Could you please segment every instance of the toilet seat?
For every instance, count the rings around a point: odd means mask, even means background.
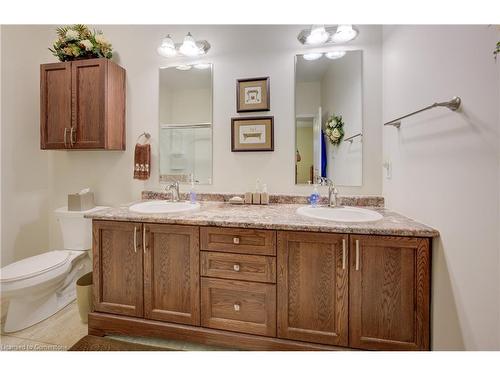
[[[38,255],[26,258],[8,265],[1,269],[0,280],[1,283],[11,282],[24,280],[38,276],[49,272],[66,264],[70,258],[72,252],[66,251],[62,251],[54,250],[56,251],[51,251]]]

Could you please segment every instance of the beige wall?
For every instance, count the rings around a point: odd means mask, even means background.
[[[1,39],[1,108],[1,126],[2,130],[1,143],[1,217],[2,224],[1,245],[1,264],[4,265],[27,256],[38,254],[49,249],[49,201],[50,197],[49,172],[49,161],[50,153],[41,151],[39,145],[39,64],[43,61],[51,61],[50,53],[47,49],[47,41],[53,37],[53,32],[45,26],[28,27],[16,26],[2,26]]]
[[[442,234],[434,243],[432,282],[432,344],[434,349],[468,349],[473,350],[500,349],[500,277],[499,200],[500,120],[498,108],[500,101],[498,67],[493,58],[492,51],[500,36],[495,27],[481,26],[398,26],[384,28],[383,53],[383,117],[386,121],[436,101],[447,100],[457,94],[463,99],[463,110],[457,113],[442,109],[436,109],[405,120],[400,130],[390,127],[384,128],[384,157],[392,162],[392,179],[383,179],[383,189],[388,207],[437,228]]]

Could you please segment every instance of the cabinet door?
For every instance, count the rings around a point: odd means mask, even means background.
[[[170,322],[196,325],[200,325],[199,246],[199,228],[190,226],[157,224],[144,224],[146,242],[145,251],[145,263],[144,267],[145,313],[146,318]]]
[[[278,252],[277,256],[278,266],[278,337],[334,345],[348,345],[348,266],[347,235],[298,232],[278,232]]]
[[[394,349],[411,350],[422,350],[429,349],[429,296],[430,274],[429,270],[430,258],[429,239],[400,237],[356,235],[350,235],[350,242],[350,346],[357,348],[390,350]]]
[[[41,149],[61,149],[66,147],[66,143],[69,147],[69,134],[71,126],[71,63],[55,63],[53,64],[44,64],[40,66],[40,119],[41,141]]]
[[[94,309],[98,311],[139,317],[143,316],[143,254],[141,243],[142,239],[141,234],[142,225],[137,223],[96,221],[93,224],[93,253],[94,291],[93,295],[94,303]]]
[[[83,149],[88,148],[104,148],[105,144],[105,122],[106,72],[107,64],[106,59],[91,59],[72,62],[72,127],[70,137],[71,147]]]

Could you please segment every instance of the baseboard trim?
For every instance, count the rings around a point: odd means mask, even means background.
[[[88,335],[102,336],[112,334],[160,338],[184,341],[214,346],[224,347],[235,349],[269,351],[277,350],[288,351],[324,351],[353,350],[349,348],[311,343],[268,337],[260,336],[186,325],[156,321],[112,314],[94,312],[89,314],[88,321]]]

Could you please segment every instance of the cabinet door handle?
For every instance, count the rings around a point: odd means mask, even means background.
[[[137,253],[137,228],[138,227],[134,226],[134,235],[133,239],[134,243],[134,252]]]
[[[74,141],[73,133],[74,134],[76,134],[76,130],[72,127],[71,126],[70,133],[70,144],[72,148],[75,142],[76,143],[76,141]]]
[[[64,147],[67,148],[67,134],[68,128],[65,127],[64,130]]]
[[[233,305],[235,311],[240,311],[240,305],[239,303],[235,303],[234,306]]]
[[[342,269],[345,270],[346,268],[346,239],[342,239]]]
[[[147,225],[143,224],[143,253],[146,254],[146,226]]]
[[[356,253],[356,257],[355,270],[357,271],[359,270],[360,256],[359,240],[356,240],[355,243]]]
[[[237,272],[240,271],[240,265],[238,264],[234,264],[233,266],[233,270]]]
[[[239,237],[233,237],[233,243],[235,244],[239,244],[240,242],[240,241]]]

